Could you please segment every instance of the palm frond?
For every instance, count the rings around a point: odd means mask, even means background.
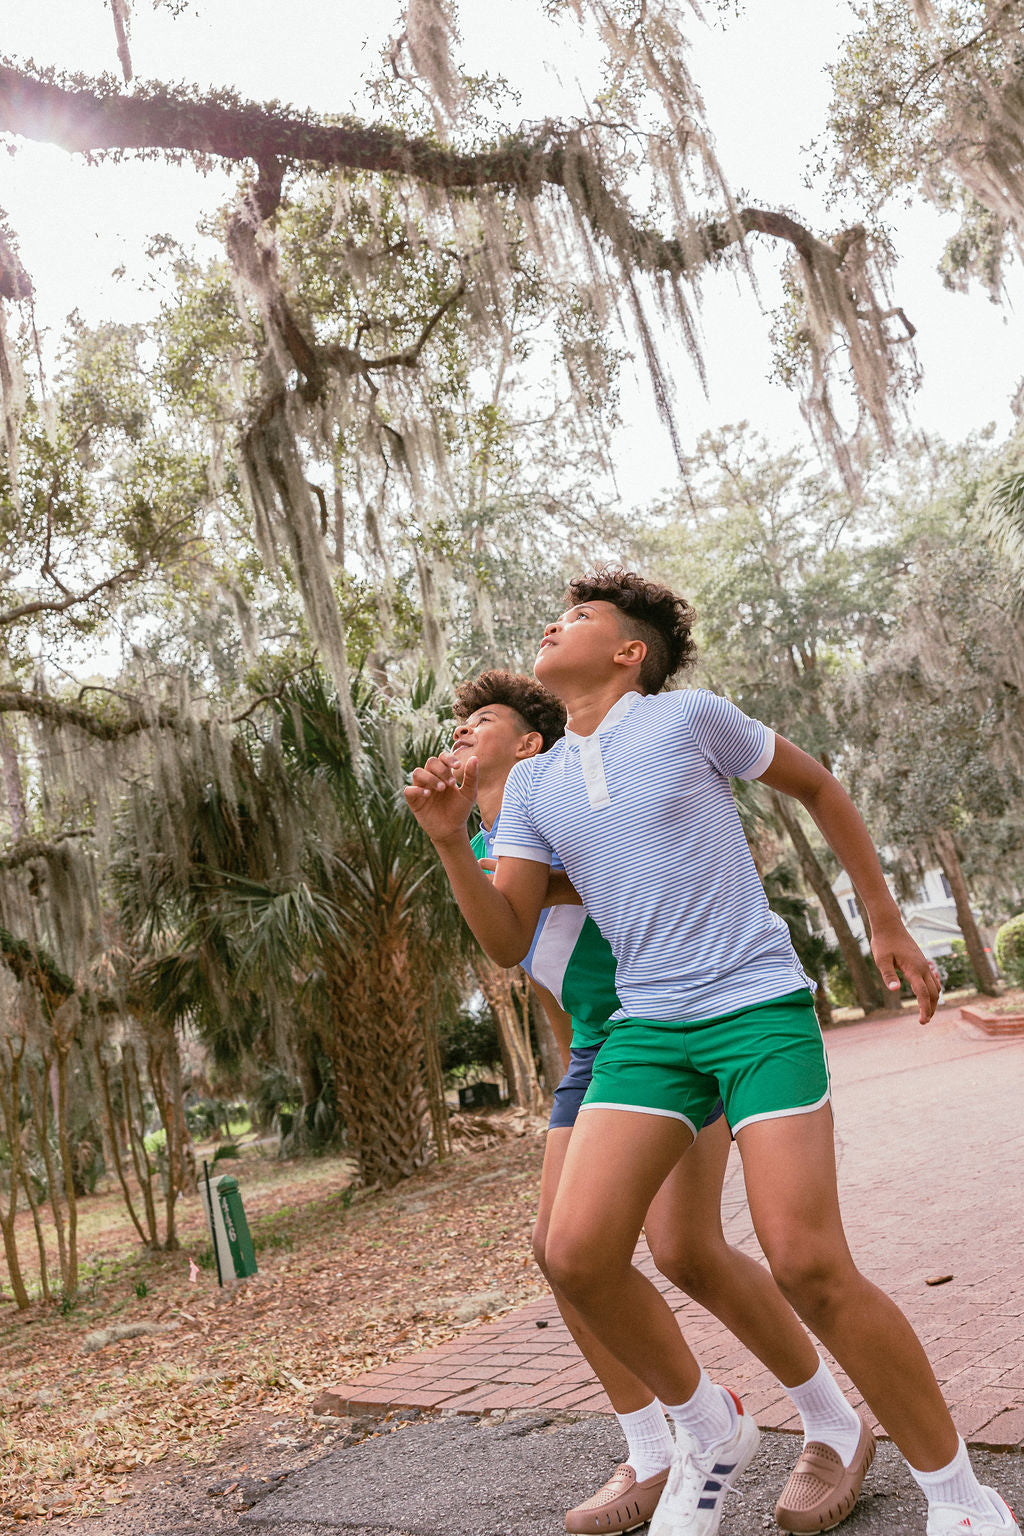
[[[987,522],[1003,554],[1010,564],[1018,605],[1024,604],[1024,471],[1008,476],[997,483],[989,494],[984,510]]]

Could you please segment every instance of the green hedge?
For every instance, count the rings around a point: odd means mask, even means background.
[[[998,929],[995,939],[995,956],[1000,969],[1015,986],[1024,986],[1024,912],[1010,919]]]

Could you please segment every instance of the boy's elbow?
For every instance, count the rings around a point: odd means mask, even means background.
[[[521,933],[518,923],[503,922],[495,925],[488,925],[484,931],[477,930],[477,938],[488,957],[498,966],[508,969],[518,965],[525,957],[529,949],[530,940]]]
[[[515,967],[524,959],[528,951],[529,945],[523,946],[517,941],[511,942],[506,939],[491,945],[486,946],[486,951],[493,962],[502,968],[509,969]]]

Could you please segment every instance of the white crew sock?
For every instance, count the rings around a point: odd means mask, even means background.
[[[956,1455],[947,1466],[932,1472],[921,1472],[910,1466],[909,1470],[931,1504],[949,1504],[961,1507],[968,1513],[982,1515],[992,1520],[994,1512],[993,1505],[985,1489],[980,1485],[971,1465],[967,1448],[963,1439],[959,1436],[959,1447]]]
[[[681,1405],[665,1405],[665,1410],[675,1423],[686,1429],[697,1441],[703,1451],[726,1440],[734,1431],[737,1420],[737,1412],[732,1398],[726,1389],[714,1384],[702,1369],[697,1388],[691,1398]]]
[[[660,1402],[656,1398],[649,1405],[631,1413],[615,1415],[627,1440],[628,1453],[626,1459],[634,1471],[638,1482],[642,1482],[665,1470],[671,1464],[674,1447],[673,1437]]]
[[[823,1359],[815,1374],[799,1387],[783,1387],[798,1409],[802,1421],[805,1445],[813,1441],[830,1446],[842,1459],[844,1466],[849,1467],[853,1461],[862,1430],[862,1422],[859,1415],[847,1401]]]

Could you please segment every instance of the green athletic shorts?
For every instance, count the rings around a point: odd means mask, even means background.
[[[829,1100],[829,1076],[824,1044],[809,991],[802,989],[782,997],[702,1021],[665,1022],[634,1018],[610,1023],[608,1038],[596,1058],[592,1080],[581,1108],[610,1108],[641,1111],[681,1119],[695,1135],[720,1095],[733,1133],[754,1121],[810,1112]]]

